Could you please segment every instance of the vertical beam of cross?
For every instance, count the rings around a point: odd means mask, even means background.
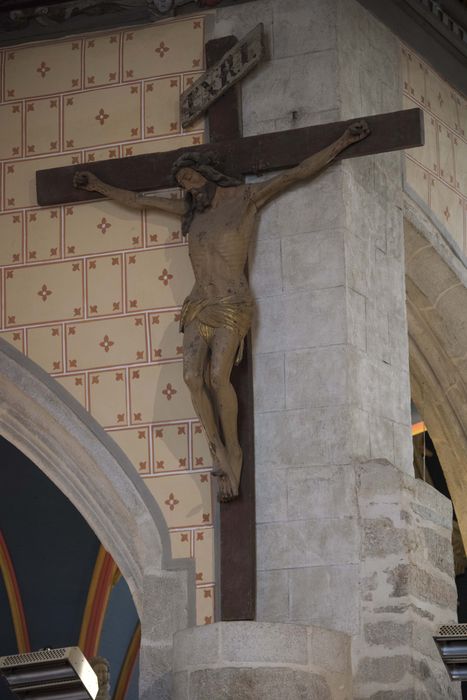
[[[256,597],[256,541],[255,508],[254,443],[252,359],[251,348],[251,334],[245,340],[244,354],[241,364],[233,369],[231,379],[237,394],[239,411],[238,426],[239,441],[243,451],[243,464],[239,497],[233,501],[225,504],[220,504],[220,616],[223,621],[240,620],[251,620],[255,619]],[[208,115],[210,142],[226,141],[241,138],[242,134],[240,96],[239,86],[234,86],[210,107]],[[218,61],[237,41],[234,36],[209,41],[206,45],[206,56],[208,67]]]

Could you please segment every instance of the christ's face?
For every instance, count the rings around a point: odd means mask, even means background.
[[[187,167],[183,167],[178,171],[176,175],[176,179],[179,185],[185,189],[189,191],[195,191],[201,189],[207,182],[206,178],[204,177],[194,169]]]

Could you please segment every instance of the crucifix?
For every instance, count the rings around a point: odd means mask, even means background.
[[[265,204],[289,186],[314,176],[338,158],[356,157],[423,145],[422,112],[416,109],[353,120],[241,138],[237,91],[230,89],[209,110],[210,143],[205,145],[90,164],[69,167],[37,172],[38,203],[47,205],[96,199],[96,193],[114,198],[133,207],[151,206],[180,213],[183,219],[183,229],[188,234],[189,250],[197,284],[181,310],[184,334],[184,374],[191,391],[195,408],[205,428],[215,463],[221,503],[221,620],[254,619],[255,597],[255,522],[253,455],[253,415],[250,345],[247,339],[243,363],[232,373],[236,396],[230,384],[230,373],[251,323],[252,303],[244,268],[257,214]],[[175,184],[182,186],[189,195],[183,203],[143,193],[169,188]],[[231,36],[207,44],[208,62],[214,62],[236,41]],[[273,170],[285,171],[264,182],[245,185],[242,178],[248,174],[261,174]],[[238,395],[239,407],[238,425],[236,405]]]

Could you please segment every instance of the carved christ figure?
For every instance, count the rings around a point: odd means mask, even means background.
[[[183,349],[183,363],[184,379],[190,390],[194,408],[205,430],[214,462],[213,475],[218,478],[219,501],[229,501],[238,495],[242,463],[242,453],[237,434],[237,397],[229,379],[233,364],[240,362],[244,339],[251,325],[253,313],[253,302],[245,272],[250,241],[255,230],[258,214],[265,205],[291,185],[315,176],[329,165],[349,145],[366,137],[370,133],[366,122],[360,120],[351,125],[335,142],[303,161],[300,165],[260,183],[244,184],[223,174],[213,167],[212,157],[194,152],[186,153],[173,165],[174,181],[187,192],[183,201],[116,188],[105,183],[89,172],[78,172],[74,179],[74,186],[100,193],[130,207],[139,209],[149,207],[180,215],[182,219],[182,233],[188,236],[188,248],[195,279],[194,287],[183,304],[180,327],[184,334]]]

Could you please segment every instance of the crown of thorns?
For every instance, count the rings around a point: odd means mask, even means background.
[[[241,184],[240,181],[221,172],[218,168],[220,167],[218,161],[212,152],[188,152],[179,157],[174,163],[172,167],[172,178],[175,184],[178,184],[176,178],[177,173],[183,168],[190,168],[199,173],[209,181],[213,182],[217,185],[224,187],[235,186]]]

